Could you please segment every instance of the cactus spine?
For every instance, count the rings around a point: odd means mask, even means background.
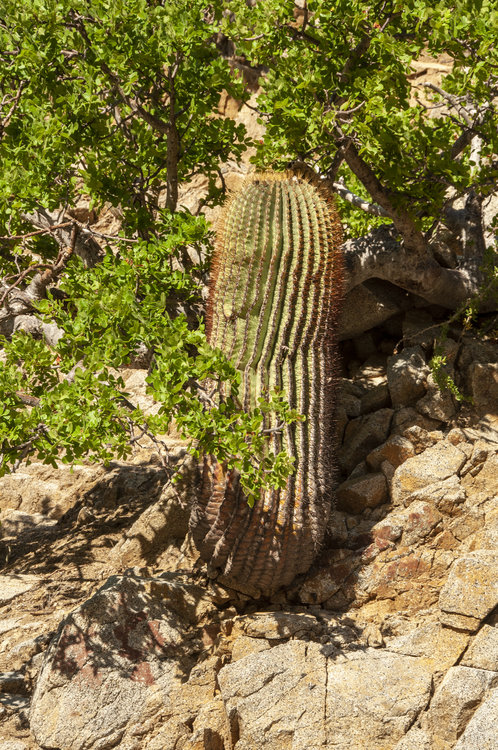
[[[273,449],[285,449],[295,460],[295,473],[289,478],[285,490],[265,490],[250,509],[241,491],[236,473],[227,471],[213,459],[206,459],[201,496],[191,518],[191,531],[203,558],[210,562],[212,570],[219,572],[226,583],[254,595],[268,595],[308,569],[321,545],[331,505],[331,499],[335,355],[334,339],[341,288],[341,229],[332,198],[319,181],[308,175],[289,173],[254,173],[226,206],[213,261],[207,316],[209,342],[231,358],[242,376],[242,403],[247,410],[256,406],[258,397],[274,387],[283,390],[291,406],[306,416],[305,422],[289,425],[273,437]]]

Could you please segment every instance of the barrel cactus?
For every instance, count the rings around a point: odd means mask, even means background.
[[[203,559],[210,563],[211,575],[219,574],[224,583],[254,596],[269,595],[308,569],[322,544],[332,502],[335,381],[336,364],[335,337],[341,293],[341,229],[331,194],[314,175],[288,173],[253,173],[225,207],[213,260],[206,323],[209,342],[229,356],[241,375],[241,399],[245,409],[255,409],[259,397],[273,389],[282,389],[291,407],[306,417],[304,421],[288,425],[272,433],[273,451],[285,450],[294,460],[294,470],[284,489],[264,490],[251,508],[241,490],[237,473],[208,456],[204,464],[202,490],[191,517],[191,533]]]

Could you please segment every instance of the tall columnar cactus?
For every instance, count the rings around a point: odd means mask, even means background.
[[[242,376],[241,398],[245,409],[255,408],[261,395],[274,388],[282,389],[291,407],[307,417],[304,421],[287,426],[272,437],[274,450],[286,450],[295,460],[295,473],[288,479],[286,488],[263,491],[251,508],[240,488],[238,475],[211,458],[205,460],[202,491],[191,518],[191,531],[202,556],[226,583],[255,595],[268,595],[309,568],[321,545],[330,511],[333,468],[335,377],[336,362],[334,342],[341,288],[341,229],[332,198],[323,185],[311,176],[286,172],[253,174],[226,205],[214,257],[207,314],[207,329],[210,343],[231,358]]]

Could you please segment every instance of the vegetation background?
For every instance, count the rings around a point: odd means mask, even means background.
[[[299,417],[286,406],[285,394],[271,393],[254,413],[243,413],[237,402],[238,376],[228,360],[207,344],[202,323],[203,297],[214,234],[201,209],[222,203],[226,190],[221,166],[229,159],[238,160],[251,147],[255,166],[281,169],[304,164],[334,184],[348,239],[345,247],[348,291],[372,278],[381,278],[471,323],[478,311],[496,311],[496,225],[483,211],[496,189],[498,169],[498,11],[493,0],[445,2],[288,1],[198,0],[30,0],[23,4],[5,0],[0,25],[0,476],[31,458],[51,463],[127,456],[144,435],[155,440],[174,424],[191,442],[193,452],[209,452],[239,470],[248,496],[264,485],[280,485],[293,468],[286,454],[271,455],[262,426],[264,411],[275,411],[287,423]],[[249,102],[251,92],[243,72],[250,70],[261,76],[256,108],[266,129],[263,141],[252,143],[243,126],[218,112],[222,95]],[[149,368],[148,387],[160,408],[148,416],[130,401],[118,369],[136,363]],[[447,63],[441,84],[415,89],[410,78],[422,58],[436,60],[443,54]],[[96,214],[112,208],[119,221],[119,233],[101,234],[77,213],[83,197]],[[209,179],[203,204],[195,215],[184,208],[178,194],[199,173]]]

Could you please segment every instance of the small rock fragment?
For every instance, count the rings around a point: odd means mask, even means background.
[[[456,447],[446,442],[442,442],[427,449],[423,453],[408,459],[396,469],[391,488],[393,502],[398,505],[403,503],[412,493],[437,481],[444,480],[459,473],[466,460],[465,454]]]
[[[384,408],[391,406],[391,402],[389,390],[387,384],[381,383],[368,389],[361,398],[361,414],[366,414]]]
[[[371,451],[387,439],[394,410],[386,408],[358,418],[350,422],[346,431],[344,444],[338,453],[338,459],[341,467],[347,475],[351,472],[357,464],[364,460]]]
[[[423,349],[419,346],[405,348],[402,352],[388,358],[387,367],[388,384],[393,406],[405,406],[416,401],[425,394],[427,377],[429,370],[426,364]]]
[[[451,569],[447,580],[440,593],[439,600],[442,622],[458,627],[457,622],[467,626],[471,630],[476,630],[480,622],[498,605],[498,551],[492,550],[479,550],[469,553],[456,560]]]
[[[470,388],[475,406],[479,412],[497,414],[498,394],[498,364],[491,362],[482,363],[476,362],[469,367],[469,372]]]
[[[498,627],[492,627],[486,624],[482,627],[471,642],[460,663],[464,666],[493,671],[498,671]]]
[[[367,465],[374,471],[378,471],[381,466],[383,461],[387,461],[395,468],[401,465],[406,460],[414,456],[415,452],[413,445],[407,438],[399,435],[391,435],[385,443],[371,451],[366,458]]]
[[[25,593],[30,590],[41,580],[38,576],[30,575],[20,575],[11,574],[9,575],[0,575],[0,607],[16,597]]]
[[[427,394],[417,401],[416,408],[422,414],[431,418],[444,422],[448,422],[456,414],[456,410],[452,394],[448,389],[442,390],[435,381],[431,373],[427,379]]]
[[[352,513],[360,513],[367,508],[372,508],[377,506],[386,502],[388,498],[387,483],[384,474],[380,473],[374,473],[346,480],[338,488],[336,494],[339,509]]]
[[[441,523],[443,516],[439,512],[432,504],[425,502],[415,502],[410,505],[408,510],[406,519],[403,525],[403,544],[410,546],[418,544],[430,535]]]

